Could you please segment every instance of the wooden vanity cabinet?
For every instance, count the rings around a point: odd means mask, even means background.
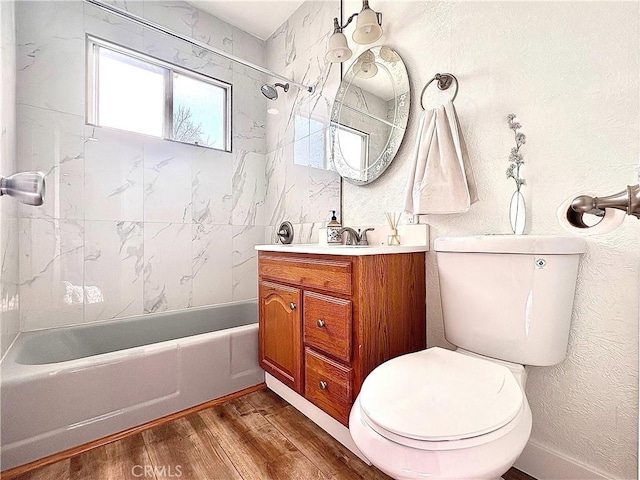
[[[259,292],[259,361],[263,369],[346,426],[351,407],[366,377],[376,366],[394,357],[426,348],[425,252],[379,255],[326,255],[265,251],[258,253]]]

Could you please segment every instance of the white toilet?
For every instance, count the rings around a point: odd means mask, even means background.
[[[354,442],[376,467],[396,479],[497,479],[512,466],[525,447],[531,431],[532,415],[525,394],[526,373],[524,365],[547,366],[561,362],[565,358],[580,254],[586,249],[582,238],[534,236],[477,236],[436,239],[434,244],[437,260],[446,340],[459,347],[456,352],[436,347],[392,359],[377,367],[365,380],[350,414],[349,429]]]

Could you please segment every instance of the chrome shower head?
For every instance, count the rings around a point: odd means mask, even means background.
[[[266,98],[270,100],[274,100],[278,98],[278,94],[276,88],[277,87],[281,87],[285,93],[289,91],[289,83],[283,84],[279,83],[275,83],[274,85],[265,84],[261,86],[261,92]]]
[[[39,206],[43,204],[45,188],[45,175],[41,172],[22,172],[6,177],[0,176],[0,196],[5,195],[12,196],[24,204],[35,206]]]

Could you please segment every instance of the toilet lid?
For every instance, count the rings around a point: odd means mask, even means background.
[[[513,420],[521,409],[524,397],[516,379],[508,368],[493,362],[435,347],[429,349],[395,358],[380,365],[365,379],[360,394],[361,408],[369,419],[382,429],[407,438],[429,441],[459,440],[485,434],[496,430]]]

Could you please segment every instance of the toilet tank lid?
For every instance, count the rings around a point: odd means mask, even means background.
[[[583,238],[575,237],[528,235],[479,235],[477,236],[455,237],[444,237],[436,238],[434,242],[434,251],[439,252],[491,253],[534,254],[579,254],[585,251],[586,243]]]

